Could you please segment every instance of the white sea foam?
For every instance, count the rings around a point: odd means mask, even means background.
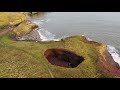
[[[34,23],[40,26],[44,24],[44,23],[48,23],[48,22],[52,20],[50,19],[41,19],[43,20],[39,20],[31,21]]]
[[[33,21],[33,23],[37,24],[39,26],[43,25],[44,23],[40,21]]]
[[[55,35],[51,33],[43,28],[42,28],[38,30],[37,30],[39,34],[41,39],[43,39],[40,41],[59,41],[59,39],[55,39]]]
[[[120,55],[118,53],[119,51],[114,47],[110,45],[107,45],[107,49],[109,53],[110,53],[114,61],[119,64],[120,67]],[[87,37],[86,37],[88,41],[93,41],[93,40]]]
[[[43,22],[49,22],[51,20],[49,19],[42,19],[44,20],[34,21],[32,22],[36,24],[41,27],[40,28],[40,29],[37,30],[40,36],[41,41],[60,41],[60,39],[55,39],[55,35],[51,33],[47,30],[44,29],[44,27],[43,29],[41,25],[45,23]]]
[[[42,22],[48,22],[52,19],[42,19],[44,20],[39,20]]]
[[[120,67],[120,55],[118,54],[118,50],[114,47],[110,45],[107,45],[108,52],[110,53],[115,62],[119,64]]]
[[[89,41],[93,41],[91,38],[87,37],[85,38]],[[82,35],[80,36],[84,36],[86,35]]]
[[[88,41],[94,41],[90,38],[86,37]]]

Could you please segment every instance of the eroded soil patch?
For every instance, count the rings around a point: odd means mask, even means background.
[[[46,50],[44,54],[48,61],[53,65],[55,65],[68,68],[73,68],[78,66],[84,59],[83,57],[76,54],[70,51],[63,49],[50,49]]]

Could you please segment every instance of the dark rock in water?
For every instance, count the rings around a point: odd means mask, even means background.
[[[49,49],[47,50],[46,50],[44,54],[47,59],[51,64],[63,67],[69,68],[73,68],[78,66],[84,59],[82,56],[77,55],[74,53],[70,51],[63,49]]]

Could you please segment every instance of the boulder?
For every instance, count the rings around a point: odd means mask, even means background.
[[[13,31],[12,35],[15,36],[16,39],[21,38],[23,37],[21,36],[24,36],[28,34],[37,28],[38,28],[38,25],[35,24],[30,22],[31,21],[25,21],[23,22],[16,27]]]

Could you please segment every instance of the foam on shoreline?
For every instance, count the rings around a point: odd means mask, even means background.
[[[111,55],[114,61],[119,64],[120,67],[120,55],[118,54],[118,50],[114,47],[110,45],[107,45],[107,49],[108,51]]]

